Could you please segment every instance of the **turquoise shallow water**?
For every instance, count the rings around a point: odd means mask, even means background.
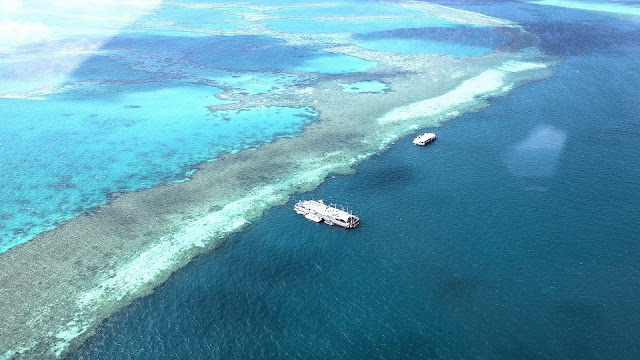
[[[205,24],[226,24],[229,31],[239,17],[224,11],[163,6],[148,14],[119,34],[102,40],[101,46],[88,55],[82,52],[97,41],[91,38],[71,39],[64,47],[83,51],[49,55],[59,44],[28,47],[16,56],[3,58],[0,76],[8,81],[0,86],[2,93],[36,91],[42,95],[26,94],[28,98],[0,98],[3,120],[0,124],[1,183],[5,184],[0,190],[0,253],[62,222],[106,202],[111,193],[138,190],[173,181],[183,181],[197,163],[213,160],[218,154],[253,147],[278,137],[296,135],[315,118],[315,112],[310,108],[258,107],[239,112],[209,112],[207,106],[225,103],[214,96],[223,88],[252,93],[281,93],[286,87],[307,81],[312,74],[341,74],[369,70],[375,63],[344,55],[285,45],[284,41],[256,36],[213,36],[162,28],[144,27],[150,21],[172,19],[186,27]]]
[[[406,138],[387,152],[358,167],[356,175],[332,178],[313,192],[296,198],[321,198],[348,205],[361,219],[361,226],[351,231],[309,222],[286,207],[274,209],[211,254],[202,256],[174,275],[152,295],[133,304],[104,323],[97,335],[72,356],[79,359],[109,359],[175,357],[235,359],[255,358],[434,359],[466,358],[497,359],[532,358],[633,359],[640,357],[640,297],[638,255],[640,187],[638,180],[640,127],[638,106],[640,63],[637,25],[591,14],[573,13],[562,23],[554,10],[528,5],[513,8],[498,3],[496,14],[516,20],[536,18],[525,25],[539,36],[546,52],[561,59],[551,79],[528,85],[503,98],[493,100],[490,107],[451,122],[437,130],[439,140],[426,147],[414,147]]]
[[[162,7],[153,11],[152,15],[148,15],[155,20],[175,22],[179,26],[190,28],[216,30],[229,30],[246,24],[246,22],[240,21],[242,17],[219,9],[208,9],[188,8],[176,6],[168,7]]]
[[[257,36],[230,36],[208,35],[184,29],[202,27],[230,30],[241,25],[237,8],[212,9],[162,4],[112,36],[94,38],[83,33],[67,42],[32,46],[1,60],[0,77],[6,80],[0,87],[2,93],[18,93],[18,98],[2,99],[3,121],[0,125],[0,151],[3,157],[0,179],[3,183],[0,216],[0,251],[4,251],[68,219],[107,201],[110,193],[137,190],[172,181],[183,181],[196,163],[214,159],[218,154],[255,146],[280,136],[292,136],[313,120],[315,114],[312,109],[257,108],[237,113],[211,113],[205,107],[224,103],[215,97],[223,88],[250,93],[284,93],[287,86],[303,84],[319,74],[347,74],[372,69],[377,64],[354,57],[321,51],[316,48],[287,45],[285,41]],[[404,38],[418,35],[406,29],[397,34],[398,28],[428,27],[432,33],[439,27],[461,27],[456,23],[441,18],[411,18],[337,22],[329,31],[342,31],[339,26],[352,28],[363,36],[362,42],[386,42],[380,36]],[[356,2],[320,8],[339,15],[357,8],[359,15],[421,15],[412,10],[391,3],[380,6]],[[297,32],[306,32],[313,22],[277,18],[278,24]],[[77,23],[54,18],[52,25],[69,28],[63,33],[72,34],[75,27],[88,26],[84,17]],[[383,86],[357,85],[358,91],[385,91]],[[468,52],[468,46],[447,46],[446,53]],[[21,20],[38,21],[26,10]],[[69,52],[55,53],[60,46]],[[423,46],[420,51],[432,51]]]
[[[491,48],[482,47],[438,41],[415,39],[391,39],[365,40],[355,42],[357,45],[368,49],[401,53],[413,54],[424,53],[430,53],[448,55],[459,58],[485,55],[491,52]]]
[[[379,31],[358,35],[353,43],[367,49],[408,54],[430,53],[460,58],[490,54],[494,49],[504,47],[511,37],[510,43],[516,43],[518,37],[517,30],[495,29],[487,27],[461,25],[453,27],[448,26],[442,27],[427,27],[416,29],[410,29],[402,28],[393,30]]]
[[[421,16],[428,15],[424,12],[416,9],[407,8],[395,3],[356,1],[344,3],[337,2],[318,6],[301,7],[295,8],[283,8],[269,11],[268,14],[285,17],[339,17],[343,16],[347,17],[356,16],[378,16],[401,15]]]
[[[280,19],[266,19],[261,21],[268,27],[276,31],[298,33],[340,33],[340,32],[361,34],[380,31],[403,28],[449,27],[460,26],[456,22],[434,17],[417,17],[413,18],[395,18],[371,20],[326,20],[302,18]]]
[[[109,193],[137,190],[172,181],[183,181],[194,164],[214,159],[220,153],[241,150],[278,137],[295,135],[315,118],[314,110],[279,107],[266,107],[237,112],[210,112],[206,106],[224,103],[213,96],[220,90],[206,86],[178,84],[173,87],[143,85],[104,86],[95,91],[77,91],[49,96],[47,100],[0,99],[5,119],[2,125],[2,144],[0,151],[3,161],[0,182],[10,184],[1,188],[3,202],[0,250],[5,250],[60,222],[107,201]]]

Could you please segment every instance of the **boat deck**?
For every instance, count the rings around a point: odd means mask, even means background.
[[[359,218],[351,213],[333,206],[326,205],[322,200],[314,201],[316,200],[306,200],[304,201],[300,201],[294,206],[294,210],[300,215],[304,215],[307,219],[318,223],[322,221],[330,225],[337,225],[346,228],[353,228],[359,225]]]
[[[413,140],[413,144],[416,145],[423,146],[432,142],[436,139],[436,137],[435,133],[425,133],[423,134],[418,136]]]

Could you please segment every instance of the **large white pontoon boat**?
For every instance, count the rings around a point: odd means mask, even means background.
[[[303,201],[301,200],[294,206],[294,210],[299,214],[312,221],[317,222],[323,221],[327,224],[332,225],[337,225],[348,229],[353,228],[359,225],[359,218],[351,213],[341,209],[339,209],[334,204],[333,206],[327,205],[321,200],[316,201],[314,200],[307,200]]]

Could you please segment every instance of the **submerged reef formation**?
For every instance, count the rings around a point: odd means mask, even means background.
[[[288,16],[276,14],[275,10],[321,8],[327,4],[283,5],[261,5],[244,3],[178,4],[181,8],[226,10],[239,20],[227,21],[233,30],[196,28],[186,24],[148,20],[140,26],[157,31],[182,31],[205,35],[234,35],[263,36],[281,41],[288,46],[304,46],[327,54],[326,63],[335,55],[356,58],[361,69],[339,72],[340,63],[326,71],[313,72],[314,63],[279,70],[301,80],[269,91],[249,91],[235,88],[224,81],[204,80],[188,73],[205,69],[185,69],[185,76],[195,82],[224,89],[215,95],[220,101],[209,106],[210,112],[239,111],[262,107],[312,108],[317,114],[317,121],[305,127],[301,136],[280,138],[255,148],[221,155],[216,160],[200,164],[188,181],[162,185],[134,192],[114,194],[108,202],[0,255],[0,307],[0,358],[53,358],[63,356],[91,334],[97,324],[137,298],[148,295],[173,272],[188,263],[194,256],[214,249],[230,234],[238,231],[271,207],[286,203],[292,194],[311,190],[331,174],[349,174],[354,165],[387,148],[392,142],[421,128],[435,127],[466,112],[479,110],[487,106],[489,97],[504,95],[521,84],[550,76],[547,62],[531,43],[523,43],[524,31],[512,23],[478,14],[420,2],[405,2],[399,7],[460,24],[494,28],[507,34],[508,39],[502,46],[483,56],[460,58],[427,53],[405,54],[363,48],[353,44],[354,33],[287,32],[265,25],[264,19],[287,20]],[[360,16],[318,17],[319,21],[375,21],[418,16],[401,14],[397,15],[364,14]],[[370,81],[387,85],[383,92],[348,92],[342,85]],[[153,62],[135,64],[140,69],[152,71]],[[519,46],[510,46],[512,37],[520,37]]]

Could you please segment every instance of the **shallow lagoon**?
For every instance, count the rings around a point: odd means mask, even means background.
[[[313,120],[315,113],[310,109],[266,107],[237,111],[211,113],[207,106],[224,103],[213,95],[221,91],[207,86],[178,84],[174,87],[159,86],[154,89],[147,85],[127,85],[105,86],[84,96],[81,88],[65,94],[51,95],[45,100],[0,99],[6,119],[2,127],[5,139],[2,144],[3,170],[0,181],[13,185],[2,187],[3,206],[0,250],[4,251],[69,218],[83,213],[87,209],[105,203],[110,193],[134,191],[173,181],[184,180],[194,164],[215,159],[220,153],[237,151],[284,136],[293,136]],[[263,119],[275,117],[279,120],[268,122]]]

